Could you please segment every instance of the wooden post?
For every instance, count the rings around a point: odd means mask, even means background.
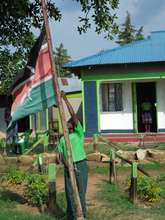
[[[131,178],[130,193],[130,199],[133,203],[134,204],[136,203],[137,199],[137,163],[135,162],[133,162],[131,168]]]
[[[38,171],[41,173],[43,173],[43,169],[44,171],[43,166],[43,158],[42,154],[39,154],[38,157],[38,162],[37,160],[38,164]]]
[[[54,163],[50,163],[48,167],[48,208],[51,213],[54,213],[56,210],[57,205],[56,202],[56,164]]]
[[[44,145],[44,151],[45,153],[48,149],[49,141],[49,134],[47,133],[48,134],[44,134],[44,143],[43,141]]]
[[[114,150],[110,150],[110,155],[109,170],[109,181],[111,184],[115,184],[116,182],[116,175],[115,160],[115,151]]]
[[[52,71],[53,74],[52,75],[54,83],[54,89],[56,96],[62,125],[63,128],[64,138],[67,150],[67,159],[69,171],[70,181],[71,179],[71,184],[73,191],[73,196],[75,204],[76,210],[77,220],[84,220],[80,199],[75,176],[73,163],[71,149],[71,143],[70,143],[68,131],[67,126],[66,119],[63,106],[60,92],[59,88],[58,79],[56,71],[54,59],[53,54],[53,50],[49,25],[47,11],[47,7],[46,0],[41,0],[44,20],[46,32],[48,46],[51,63]]]
[[[97,134],[93,134],[93,149],[95,153],[97,152],[97,148],[98,136]]]

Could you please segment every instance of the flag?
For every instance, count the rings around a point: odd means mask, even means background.
[[[28,62],[24,69],[15,79],[10,89],[13,98],[13,102],[11,108],[11,121],[9,127],[13,122],[26,116],[34,113],[42,111],[56,104],[56,100],[53,85],[52,71],[49,52],[47,43],[45,40],[45,35],[43,30],[40,35],[36,41],[29,54]]]

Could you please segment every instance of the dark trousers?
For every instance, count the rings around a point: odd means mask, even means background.
[[[76,180],[80,198],[82,209],[84,217],[86,217],[86,201],[85,197],[86,193],[88,176],[88,167],[87,162],[88,161],[84,160],[82,161],[81,161],[74,163]],[[73,197],[73,193],[71,185],[71,183],[68,171],[65,169],[64,175],[65,177],[65,188],[67,204],[67,220],[76,220],[76,210]]]

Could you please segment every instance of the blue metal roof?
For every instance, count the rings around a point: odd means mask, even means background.
[[[165,31],[158,31],[154,32],[151,32],[151,34],[147,39],[143,40],[136,41],[113,49],[102,51],[94,55],[83,58],[76,61],[71,62],[65,65],[65,67],[73,68],[76,67],[86,66],[93,65],[114,64],[134,63],[155,62],[161,61],[165,61]]]

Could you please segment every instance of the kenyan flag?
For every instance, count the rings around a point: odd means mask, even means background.
[[[56,104],[56,100],[53,87],[52,72],[50,58],[47,44],[45,41],[45,35],[42,31],[39,37],[30,52],[28,61],[26,66],[22,73],[18,74],[16,78],[11,87],[11,93],[13,97],[13,101],[11,109],[11,122],[9,126],[15,121],[26,116],[37,112],[42,111]]]

